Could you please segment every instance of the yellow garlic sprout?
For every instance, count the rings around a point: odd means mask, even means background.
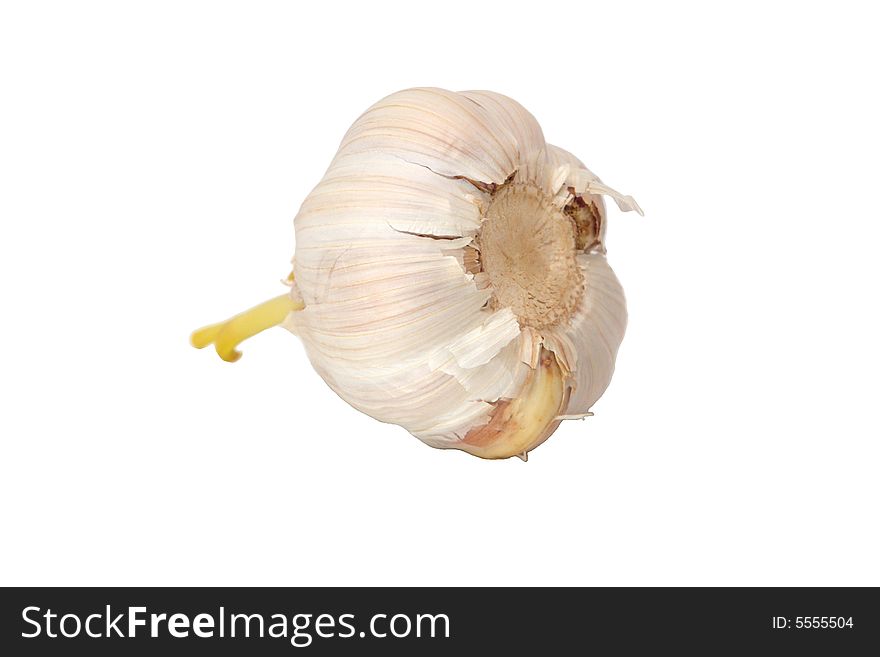
[[[296,250],[289,292],[227,321],[195,331],[191,342],[201,348],[213,342],[222,358],[235,361],[237,342],[278,323],[300,337],[317,372],[349,404],[381,421],[398,424],[433,447],[461,449],[484,458],[524,457],[565,419],[584,418],[609,384],[627,318],[623,290],[605,258],[606,211],[601,194],[613,198],[621,210],[641,211],[633,199],[608,188],[573,155],[545,142],[540,126],[524,108],[507,97],[487,91],[452,92],[433,88],[417,88],[394,93],[368,109],[350,128],[323,179],[304,202],[295,220]]]

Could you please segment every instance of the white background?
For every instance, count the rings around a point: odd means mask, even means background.
[[[0,272],[2,283],[0,584],[228,585],[454,584],[459,585],[880,585],[878,359],[878,127],[876,19],[846,3],[693,3],[498,3],[110,2],[4,4],[0,14]],[[313,372],[297,339],[277,328],[244,345],[245,358],[233,366],[188,346],[189,331],[279,293],[293,250],[292,217],[325,169],[347,127],[371,103],[400,88],[494,89],[518,100],[537,116],[549,141],[572,151],[610,184],[638,198],[647,217],[610,212],[609,257],[627,292],[631,319],[612,385],[586,422],[568,422],[529,459],[492,462],[425,446],[398,427],[381,424],[344,404]]]

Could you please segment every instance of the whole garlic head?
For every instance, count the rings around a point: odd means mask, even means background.
[[[622,210],[641,211],[633,199],[608,188],[572,154],[546,143],[537,121],[518,102],[488,91],[452,92],[434,88],[415,88],[392,94],[369,108],[350,128],[323,179],[306,199],[295,219],[296,247],[290,294],[192,336],[197,347],[215,341],[220,355],[235,357],[235,342],[278,322],[300,337],[316,370],[336,393],[354,407],[382,421],[397,424],[433,447],[461,449],[484,458],[523,457],[551,434],[563,419],[584,417],[609,384],[627,319],[624,293],[605,256],[606,209],[601,195],[611,196]]]

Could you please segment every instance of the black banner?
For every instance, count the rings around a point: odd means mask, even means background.
[[[478,649],[517,654],[570,654],[597,649],[623,654],[660,652],[712,654],[720,649],[779,654],[863,654],[880,646],[880,601],[876,589],[864,588],[677,588],[671,589],[431,588],[8,588],[2,590],[0,655],[46,655],[78,653],[93,655],[147,654],[176,655],[211,654],[334,655],[357,654],[411,655],[443,655]]]

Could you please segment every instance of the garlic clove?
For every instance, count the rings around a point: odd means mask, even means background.
[[[506,151],[513,151],[511,162],[513,168],[507,170],[508,174],[518,166],[525,154],[538,152],[546,146],[543,132],[535,117],[521,105],[512,99],[499,93],[488,91],[466,91],[459,94],[478,104],[485,113],[499,139],[503,144],[502,148]]]
[[[475,188],[465,180],[446,178],[386,152],[369,152],[336,156],[332,167],[303,203],[296,221],[296,233],[314,232],[322,245],[341,246],[366,242],[385,236],[389,228],[404,233],[442,238],[455,238],[474,235],[480,228],[480,208],[474,197]]]
[[[337,157],[380,151],[429,169],[439,175],[489,183],[501,184],[518,167],[523,149],[543,145],[543,137],[538,121],[515,101],[491,92],[467,92],[463,94],[435,88],[416,88],[395,93],[372,106],[353,125],[343,139]]]
[[[571,394],[563,413],[568,414],[580,414],[588,412],[606,389],[613,373],[617,352],[626,330],[627,316],[625,297],[620,284],[604,255],[597,253],[579,255],[578,260],[586,282],[580,306],[567,325],[545,332],[544,345],[556,355],[563,370],[571,373]]]
[[[544,349],[539,357],[538,367],[530,372],[522,388],[514,398],[497,402],[488,424],[472,429],[456,447],[482,458],[497,459],[519,456],[525,460],[528,452],[538,446],[551,435],[561,421],[560,415],[567,401],[568,389],[566,381],[554,355]]]

